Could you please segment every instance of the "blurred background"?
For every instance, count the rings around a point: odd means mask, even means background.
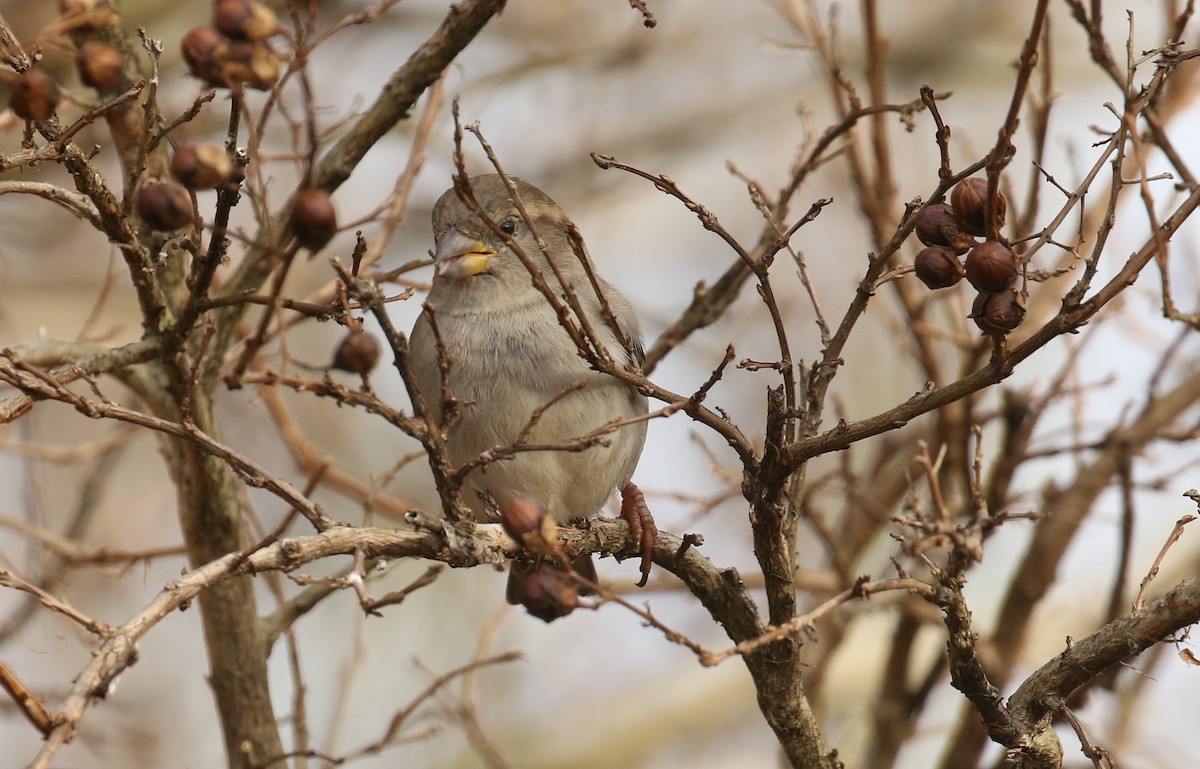
[[[825,72],[793,22],[806,6],[784,0],[649,0],[659,25],[651,31],[624,0],[515,0],[448,69],[423,168],[381,269],[419,258],[432,246],[428,209],[450,182],[453,129],[447,100],[458,98],[464,123],[477,122],[506,167],[552,195],[580,226],[598,268],[634,302],[651,341],[685,309],[697,284],[717,279],[737,256],[681,205],[630,174],[597,168],[588,153],[602,153],[674,180],[746,245],[755,242],[763,221],[731,166],[772,193],[785,183],[799,148],[837,120]],[[513,767],[679,767],[737,769],[775,765],[778,751],[742,664],[734,658],[711,670],[615,605],[545,625],[504,604],[502,572],[452,570],[381,617],[364,618],[351,595],[333,596],[296,626],[313,744],[328,754],[350,751],[380,738],[393,714],[441,674],[485,655],[520,649],[522,660],[482,670],[441,690],[405,728],[412,742],[354,762],[354,766],[474,767],[489,750]],[[131,550],[179,544],[174,498],[152,436],[114,437],[113,425],[90,423],[65,407],[44,405],[0,434],[0,516],[75,536],[95,546]],[[141,328],[120,257],[91,228],[40,199],[0,196],[0,346],[45,337],[117,343],[137,338]],[[880,3],[890,102],[914,101],[923,82],[953,94],[940,109],[953,130],[952,162],[959,168],[990,150],[1009,103],[1016,60],[1033,1],[916,0]],[[57,767],[220,766],[223,756],[196,610],[172,615],[143,641],[139,659],[105,702],[95,705]],[[678,414],[654,423],[636,476],[663,530],[704,534],[704,551],[715,563],[755,572],[736,457]],[[1175,332],[1162,323],[1154,285],[1137,287],[1114,322],[1080,354],[1089,394],[1044,426],[1047,445],[1081,439],[1135,402]],[[316,50],[309,69],[322,130],[332,131],[372,100],[385,79],[441,21],[445,0],[406,0],[371,24],[348,28]],[[1128,768],[1200,765],[1200,743],[1190,725],[1200,701],[1195,672],[1168,652],[1148,671],[1135,727],[1113,722],[1112,694],[1098,695],[1082,713]],[[437,503],[421,461],[393,468],[416,445],[380,420],[305,396],[286,398],[299,427],[337,467],[416,508]],[[1103,104],[1121,95],[1089,61],[1086,40],[1061,5],[1052,11],[1055,106],[1048,134],[1047,169],[1069,187],[1094,161],[1095,126],[1112,130],[1116,120]],[[844,163],[833,161],[807,182],[792,209],[797,216],[819,197],[834,200],[797,238],[827,315],[839,319],[865,267],[870,240]],[[821,723],[847,766],[858,766],[892,617],[863,602],[846,611],[850,635],[822,671]],[[1086,587],[1117,553],[1119,517],[1116,497],[1104,497],[1072,549],[1028,647],[1027,672],[1097,625],[1107,597]],[[882,295],[849,347],[835,390],[838,415],[854,420],[885,410],[925,385],[896,330],[891,297]],[[26,620],[25,596],[0,591],[0,657],[53,704],[91,648],[74,625],[42,610]],[[738,359],[770,360],[777,353],[761,304],[749,288],[727,316],[664,360],[654,379],[677,392],[694,392],[733,342]],[[65,575],[56,593],[105,623],[120,624],[185,566],[180,554],[125,567],[82,569]],[[1141,577],[1175,520],[1195,508],[1181,493],[1198,485],[1195,448],[1183,443],[1145,461],[1132,573]],[[165,42],[159,95],[166,115],[181,113],[201,89],[179,62],[178,39],[211,14],[208,1],[127,0],[119,5],[128,23]],[[409,159],[417,124],[416,116],[384,138],[335,196],[341,223],[370,217]],[[303,481],[253,388],[221,395],[225,440],[275,472]],[[937,151],[928,114],[919,114],[912,133],[893,120],[892,151],[901,201],[928,195],[937,184]],[[967,591],[984,633],[1026,533],[1015,524],[995,536]],[[674,628],[716,650],[729,642],[687,592],[663,578],[658,589],[629,593]],[[710,396],[749,434],[760,437],[767,372],[731,371]],[[945,684],[896,766],[930,767],[957,713],[959,696]],[[863,83],[864,57],[858,3],[814,2],[820,26],[834,25],[846,76]],[[1163,43],[1162,3],[1128,1],[1109,10],[1108,33],[1117,44],[1133,29],[1134,54]],[[812,307],[798,281],[781,275],[781,301],[800,357],[807,363],[821,352]],[[282,205],[300,178],[290,135],[281,131],[266,142],[269,203]],[[333,324],[306,323],[288,335],[289,354],[314,366],[327,364],[343,330]],[[37,750],[37,734],[5,700],[0,705],[1,764],[22,765]],[[0,12],[25,43],[56,19],[55,4],[3,0]],[[0,531],[0,567],[37,575],[41,549],[29,536],[4,526]],[[314,496],[335,519],[394,526],[395,520],[335,491],[320,489]],[[178,129],[178,139],[221,141],[229,98],[221,93],[198,119]],[[301,297],[332,279],[328,262],[315,258],[292,276],[288,294]],[[1195,569],[1200,547],[1186,535],[1164,566],[1163,585]],[[1174,116],[1171,131],[1188,159],[1200,160],[1195,108]],[[428,565],[397,562],[370,587],[378,596],[412,582]],[[282,645],[273,658],[278,713],[292,712],[292,680]],[[1074,467],[1067,459],[1043,461],[1019,480],[1030,493]],[[251,490],[247,501],[269,531],[286,511],[276,498]],[[379,394],[401,408],[407,403],[395,371],[383,366],[371,381]],[[1145,238],[1144,216],[1129,217],[1143,229],[1117,230],[1108,247],[1121,260]],[[856,572],[889,577],[892,543],[884,539]],[[1036,357],[1013,378],[1016,384],[1038,382],[1063,349]],[[636,565],[604,560],[601,575],[620,587],[636,582]],[[1187,311],[1194,305],[1196,278],[1193,261],[1175,283]],[[393,305],[396,326],[407,330],[420,309],[420,296]],[[325,23],[366,7],[367,2],[321,2]],[[0,152],[20,148],[20,124],[5,113]],[[1174,240],[1175,253],[1194,258],[1197,236],[1191,223]],[[1030,173],[1022,135],[1012,173],[1024,190]],[[61,448],[63,461],[39,462],[21,443]],[[467,137],[468,167],[476,173],[490,169],[477,144]],[[248,238],[256,229],[247,205],[235,210],[235,229]],[[48,42],[47,66],[70,70],[69,53]],[[50,166],[22,176],[70,185],[62,169]],[[921,639],[930,658],[942,651],[945,637],[931,631]],[[328,250],[348,258],[353,225]],[[802,572],[821,553],[802,542]],[[110,440],[123,440],[120,450],[94,461]],[[832,455],[813,464],[815,474],[842,460]],[[966,331],[965,311],[948,317]],[[84,530],[71,528],[86,507]],[[316,564],[318,574],[346,564]]]

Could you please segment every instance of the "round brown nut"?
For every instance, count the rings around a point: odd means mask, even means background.
[[[951,204],[954,215],[964,230],[973,235],[986,236],[985,214],[988,191],[988,181],[983,178],[974,177],[965,179],[957,184],[951,194]],[[1005,222],[1007,205],[1005,196],[998,190],[993,203],[993,219],[995,223],[994,231],[998,231]]]
[[[227,87],[224,71],[225,63],[229,55],[230,40],[211,27],[197,27],[189,31],[181,41],[181,54],[191,73],[213,87]]]
[[[928,246],[918,253],[914,259],[914,269],[918,278],[930,289],[939,289],[954,286],[960,281],[964,274],[964,268],[956,254],[949,248],[942,246]]]
[[[32,68],[11,78],[10,87],[9,108],[21,119],[35,121],[45,121],[54,115],[57,107],[62,99],[57,85],[51,77],[39,69]]]
[[[927,246],[943,246],[951,249],[957,254],[964,253],[974,245],[974,239],[964,231],[955,217],[949,204],[942,203],[928,206],[918,215],[915,230],[918,239]]]
[[[502,506],[500,519],[505,532],[513,539],[519,543],[523,542],[526,535],[536,533],[541,531],[542,524],[547,515],[545,507],[535,499],[528,497],[515,497]]]
[[[1012,288],[997,292],[980,292],[974,300],[970,317],[984,334],[991,336],[1004,336],[1019,326],[1025,315],[1025,309],[1022,298]]]
[[[237,81],[255,90],[269,90],[275,85],[281,74],[282,64],[279,55],[266,41],[232,40],[229,44],[226,57],[223,61],[222,74],[226,81]]]
[[[971,249],[966,258],[965,265],[965,275],[972,286],[981,291],[998,292],[1008,287],[1017,277],[1017,267],[1013,253],[1008,247],[996,241],[986,241]]]
[[[266,39],[277,32],[279,28],[274,11],[256,0],[218,0],[214,12],[214,26],[221,32],[232,39],[257,40]]]
[[[119,88],[125,83],[124,58],[119,50],[108,44],[96,41],[88,41],[81,46],[76,55],[76,64],[80,79],[84,84],[98,90],[111,90]]]
[[[188,143],[180,146],[176,149],[171,162],[171,174],[189,189],[216,189],[230,181],[234,175],[234,164],[232,159],[222,146],[217,145]]]
[[[578,605],[579,595],[576,587],[565,573],[559,569],[545,564],[519,570],[518,565],[514,563],[507,598],[510,603],[522,605],[529,614],[548,623],[571,613]]]
[[[361,375],[367,374],[374,369],[378,362],[381,354],[381,346],[375,336],[361,331],[355,332],[351,331],[341,342],[335,352],[331,368]]]
[[[297,193],[291,214],[292,229],[301,245],[313,252],[320,251],[333,238],[337,230],[337,220],[335,211],[329,194],[323,190],[315,188],[307,188]]]
[[[178,185],[170,182],[151,182],[142,186],[136,196],[135,205],[138,215],[153,229],[159,231],[169,231],[179,229],[192,223],[194,216],[191,199],[187,191]]]

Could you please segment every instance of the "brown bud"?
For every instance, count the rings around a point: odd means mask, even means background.
[[[998,292],[1008,287],[1017,276],[1017,267],[1012,251],[1006,246],[996,241],[986,241],[971,249],[965,261],[965,275],[972,286],[981,291]]]
[[[1024,318],[1025,310],[1022,298],[1013,289],[1007,289],[1000,292],[980,292],[973,303],[970,316],[985,335],[1003,336],[1018,327]]]
[[[960,227],[949,204],[942,203],[926,207],[918,216],[915,229],[918,239],[927,246],[942,246],[950,248],[957,254],[965,253],[976,241]]]
[[[313,252],[319,251],[333,238],[337,230],[337,218],[329,194],[323,190],[315,188],[307,188],[297,193],[291,214],[292,229],[301,245]]]
[[[86,85],[99,90],[110,90],[118,88],[125,83],[124,59],[120,51],[111,45],[96,41],[88,41],[81,46],[76,55],[76,65],[81,81]]]
[[[548,623],[571,613],[578,605],[579,596],[576,586],[562,570],[545,563],[534,566],[523,566],[514,562],[508,585],[507,598],[510,603],[524,606],[528,614]]]
[[[189,31],[181,41],[181,53],[192,74],[212,86],[219,87],[227,87],[227,82],[224,75],[224,65],[229,55],[230,40],[211,27],[197,27]]]
[[[53,116],[61,98],[57,83],[48,75],[39,69],[33,68],[12,77],[10,82],[11,90],[9,100],[9,108],[19,117],[25,120],[44,121]]]
[[[227,81],[238,81],[250,88],[258,90],[270,90],[280,78],[282,65],[279,55],[266,41],[233,40],[229,43],[223,63],[222,74]]]
[[[504,504],[501,510],[501,523],[506,533],[517,542],[522,542],[526,535],[540,532],[543,520],[547,518],[547,512],[544,506],[537,500],[527,497],[516,497]]]
[[[381,346],[375,336],[361,331],[351,331],[341,342],[335,352],[331,368],[361,375],[365,375],[374,369],[378,362],[381,354]]]
[[[179,229],[192,223],[194,215],[190,196],[185,189],[171,182],[151,182],[144,185],[137,193],[135,205],[138,214],[148,226],[155,230],[166,231]]]
[[[184,144],[176,149],[171,162],[171,174],[189,189],[215,189],[229,182],[234,176],[234,163],[224,148],[218,145],[202,144]]]
[[[917,276],[929,289],[937,289],[951,287],[960,281],[964,273],[963,265],[953,250],[943,246],[929,246],[918,253],[914,259],[914,268]]]
[[[548,515],[545,506],[538,500],[527,497],[515,497],[504,504],[501,508],[501,522],[506,532],[528,552],[535,555],[562,558],[563,554],[559,547],[557,526],[552,517]]]
[[[268,38],[280,30],[274,13],[270,8],[255,0],[218,0],[214,12],[214,26],[221,32],[232,39],[259,40]]]
[[[985,213],[988,188],[988,181],[984,178],[973,177],[963,180],[956,185],[951,195],[951,204],[954,215],[964,230],[973,235],[986,236]],[[1007,205],[1005,196],[998,190],[993,205],[993,218],[995,222],[995,231],[999,230],[1005,222]]]

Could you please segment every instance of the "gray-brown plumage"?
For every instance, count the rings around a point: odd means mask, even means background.
[[[647,412],[647,399],[628,384],[589,367],[543,294],[534,287],[529,270],[503,239],[476,216],[452,189],[443,194],[433,209],[436,273],[427,299],[449,358],[448,391],[465,405],[448,429],[448,458],[457,467],[487,451],[512,445],[527,427],[537,410],[545,408],[522,443],[544,445],[568,443],[615,420],[634,418]],[[644,420],[607,434],[604,443],[578,451],[523,451],[470,472],[463,486],[463,498],[479,520],[493,519],[497,507],[516,497],[527,496],[541,501],[558,522],[576,521],[597,514],[615,489],[627,488],[645,441]],[[536,240],[540,236],[562,274],[578,296],[584,312],[609,354],[621,365],[641,365],[641,331],[629,300],[601,278],[596,280],[630,349],[626,350],[603,316],[601,302],[568,239],[569,220],[554,201],[526,181],[511,179],[534,227],[524,220],[501,176],[486,174],[470,180],[477,203],[538,267],[555,294],[562,299],[564,291]],[[411,334],[411,363],[418,391],[436,419],[441,419],[442,388],[436,340],[429,321],[422,315]]]

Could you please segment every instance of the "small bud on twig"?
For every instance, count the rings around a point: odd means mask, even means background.
[[[217,145],[195,144],[184,144],[176,149],[171,162],[171,174],[189,189],[216,189],[230,181],[234,174],[234,164],[232,159],[222,146]]]
[[[255,40],[264,40],[280,30],[274,13],[270,8],[255,0],[218,0],[214,10],[214,26],[222,33],[232,39]]]
[[[76,55],[76,64],[80,79],[84,84],[99,90],[109,90],[119,88],[125,81],[124,58],[119,50],[108,44],[96,41],[88,41],[81,46]]]
[[[954,286],[961,280],[964,274],[964,268],[956,254],[949,248],[942,246],[929,246],[918,253],[914,260],[914,269],[918,278],[930,289],[939,289]]]
[[[323,190],[315,188],[309,188],[298,192],[291,214],[292,229],[301,245],[313,252],[320,251],[333,238],[337,230],[337,222],[336,213],[329,194]]]
[[[152,182],[146,184],[138,191],[135,204],[138,215],[154,230],[167,231],[179,229],[192,223],[194,216],[191,199],[186,190],[176,184],[169,182]]]
[[[1004,336],[1019,326],[1025,316],[1025,308],[1020,295],[1010,288],[999,292],[980,292],[973,303],[970,316],[985,335],[992,336]]]
[[[523,606],[529,614],[547,623],[570,614],[579,604],[578,590],[567,574],[558,568],[545,564],[531,566],[514,563],[514,572],[510,580],[507,599],[510,603]]]
[[[53,116],[57,107],[61,100],[61,94],[55,81],[42,70],[34,68],[18,74],[11,78],[10,87],[9,108],[19,117],[25,120],[44,121]]]
[[[949,204],[942,203],[926,207],[919,215],[915,227],[915,232],[919,240],[927,246],[941,246],[949,248],[957,254],[965,253],[975,242],[971,236],[965,232],[955,217]]]
[[[381,354],[381,346],[375,336],[361,331],[352,331],[344,337],[335,352],[331,368],[359,375],[365,375],[374,369],[378,362]]]
[[[1008,247],[996,241],[987,241],[972,248],[965,261],[965,275],[968,280],[977,290],[989,292],[1000,292],[1010,286],[1017,276],[1017,267],[1013,253]]]
[[[984,178],[975,177],[961,181],[953,190],[951,196],[951,205],[956,219],[965,231],[973,235],[984,236],[988,233],[985,222],[988,181]],[[1005,196],[998,191],[992,205],[996,231],[1005,223],[1007,202]]]

